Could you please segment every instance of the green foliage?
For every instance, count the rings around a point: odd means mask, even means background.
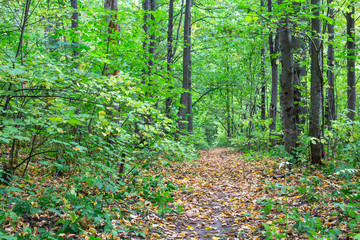
[[[39,228],[38,233],[31,227],[23,230],[24,235],[6,236],[2,230],[0,239],[26,239],[52,239],[60,239],[59,234],[64,233],[80,234],[88,228],[88,223],[94,224],[96,231],[108,233],[113,231],[111,220],[129,215],[128,211],[146,211],[142,208],[132,209],[127,203],[132,196],[152,202],[159,207],[159,214],[164,215],[173,211],[181,211],[181,206],[168,205],[173,201],[171,193],[176,187],[159,176],[148,175],[175,161],[182,161],[196,156],[190,140],[185,137],[175,142],[176,121],[166,117],[156,103],[170,95],[165,89],[158,91],[158,86],[168,85],[165,71],[160,70],[149,78],[153,84],[144,83],[140,72],[146,64],[141,43],[144,37],[142,26],[143,12],[125,3],[120,3],[117,22],[121,25],[121,34],[110,34],[105,16],[111,13],[103,8],[99,1],[79,1],[79,27],[75,30],[70,28],[72,8],[66,3],[61,7],[55,2],[39,1],[38,5],[31,1],[30,25],[26,25],[19,56],[15,56],[18,49],[21,31],[7,31],[0,38],[1,45],[0,58],[0,165],[1,194],[6,197],[0,199],[1,212],[8,206],[13,206],[0,217],[0,224],[15,223],[19,217],[49,214],[58,220],[52,225],[61,229],[57,231]],[[14,28],[13,11],[0,7],[2,16],[6,19],[2,27]],[[166,17],[165,11],[159,9],[155,14],[156,21],[163,21]],[[144,233],[139,229],[130,227],[123,231],[134,232],[144,238]],[[25,5],[19,3],[14,5],[15,11],[23,11]],[[161,28],[151,29],[160,35]],[[73,55],[74,48],[80,53],[77,57]],[[118,70],[116,76],[111,75],[114,69]],[[160,66],[163,62],[156,60],[156,64]],[[89,239],[98,239],[91,235]]]
[[[273,200],[269,199],[262,199],[264,200],[260,201],[260,205],[263,206],[262,211],[263,211],[265,216],[269,214],[272,208],[275,204],[275,202]]]
[[[300,232],[306,232],[309,237],[309,239],[317,239],[321,236],[323,238],[335,239],[339,237],[341,234],[341,230],[336,228],[332,229],[328,229],[327,227],[323,225],[322,221],[320,221],[320,219],[316,217],[310,217],[310,215],[308,212],[304,217],[300,217],[298,213],[296,211],[292,211],[290,214],[291,218],[295,219],[295,223],[293,227],[295,229]]]
[[[333,128],[326,133],[328,144],[327,142],[329,154],[332,158],[338,158],[349,163],[352,166],[358,168],[360,164],[360,151],[359,153],[360,145],[360,137],[359,133],[360,125],[358,118],[353,121],[349,120],[345,115],[340,115],[338,119],[332,123]]]
[[[261,231],[262,233],[265,237],[264,239],[270,240],[271,239],[281,239],[285,237],[285,234],[277,232],[277,228],[273,226],[271,226],[267,223],[264,223],[263,225],[265,228],[265,230]]]

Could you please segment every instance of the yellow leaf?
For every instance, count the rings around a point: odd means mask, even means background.
[[[205,230],[206,229],[207,230],[214,229],[210,226],[206,226]]]
[[[191,230],[195,229],[191,226],[189,225],[188,224],[187,229]]]
[[[151,238],[156,238],[157,239],[161,238],[159,234],[155,233],[154,232],[151,236]]]
[[[99,119],[103,119],[105,117],[106,113],[104,111],[100,111],[99,114]]]
[[[219,240],[221,238],[217,237],[214,236],[212,239],[215,240]]]
[[[94,234],[98,233],[97,232],[96,229],[92,228],[89,228],[89,231]]]

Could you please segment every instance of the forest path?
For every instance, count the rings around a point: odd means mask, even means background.
[[[245,161],[240,153],[230,152],[225,148],[217,148],[201,152],[201,158],[193,162],[185,162],[178,166],[175,175],[172,172],[170,179],[178,186],[174,202],[184,207],[184,212],[175,219],[167,219],[176,223],[174,224],[165,224],[163,232],[167,239],[248,239],[250,235],[246,234],[261,227],[262,220],[257,216],[261,207],[256,200],[261,199],[267,195],[257,180],[263,178],[262,161]]]

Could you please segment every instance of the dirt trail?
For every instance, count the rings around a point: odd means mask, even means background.
[[[180,215],[177,219],[168,219],[175,221],[175,224],[166,225],[164,231],[166,235],[166,239],[246,239],[246,232],[252,231],[260,226],[251,216],[258,207],[255,200],[258,198],[259,188],[256,180],[260,175],[255,162],[248,162],[243,160],[239,154],[230,152],[224,148],[218,148],[202,152],[202,157],[196,161],[184,163],[185,166],[179,167],[176,176],[172,180],[180,187],[176,193],[175,202],[184,206],[184,213]]]

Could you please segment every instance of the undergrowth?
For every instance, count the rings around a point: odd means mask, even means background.
[[[344,115],[332,123],[332,128],[326,130],[324,137],[320,140],[324,145],[325,153],[324,166],[315,166],[310,164],[309,144],[312,139],[306,136],[299,137],[299,145],[292,155],[285,151],[283,146],[268,144],[265,136],[246,137],[234,139],[233,149],[242,152],[247,161],[257,161],[259,155],[273,159],[277,162],[264,166],[264,176],[269,180],[262,179],[258,180],[265,186],[264,191],[273,192],[277,194],[270,194],[268,199],[263,199],[258,202],[262,209],[261,217],[269,220],[263,224],[263,229],[258,230],[263,235],[264,239],[291,239],[295,236],[306,239],[360,239],[360,159],[359,155],[360,143],[359,129],[360,125],[359,120],[351,121]]]

